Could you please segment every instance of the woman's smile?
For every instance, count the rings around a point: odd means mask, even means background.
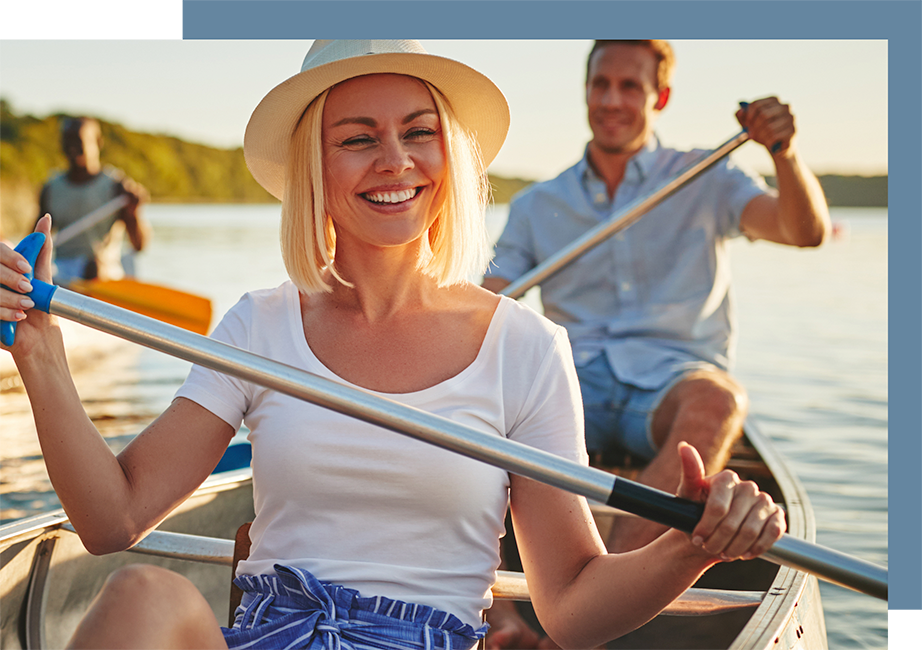
[[[362,193],[361,196],[366,200],[374,204],[387,205],[402,204],[415,198],[422,190],[422,186],[410,189],[383,191],[374,191]]]

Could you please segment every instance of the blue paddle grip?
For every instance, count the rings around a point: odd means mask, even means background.
[[[51,299],[57,287],[53,285],[34,279],[34,272],[24,274],[33,286],[33,291],[27,294],[35,303],[37,308],[45,312],[49,312]],[[15,250],[24,256],[34,269],[37,257],[45,241],[44,233],[35,232],[27,236],[16,246]],[[15,343],[16,321],[0,321],[0,341],[7,346],[11,346]],[[9,287],[3,286],[8,290],[17,291]]]
[[[58,287],[56,285],[43,282],[39,280],[32,280],[33,291],[29,295],[31,299],[35,302],[35,308],[46,313],[50,313],[50,304],[53,296]]]
[[[780,149],[782,145],[781,140],[773,144],[770,149],[771,153],[777,153]],[[744,101],[740,101],[739,105],[741,109],[746,110],[749,104],[749,103]],[[744,130],[748,132],[748,130],[744,126]]]

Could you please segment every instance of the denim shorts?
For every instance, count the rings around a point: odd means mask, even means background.
[[[707,364],[681,364],[662,386],[654,389],[644,389],[621,381],[614,375],[605,353],[600,353],[589,363],[577,369],[584,406],[587,450],[591,457],[600,454],[603,458],[626,451],[645,460],[653,459],[658,450],[653,440],[651,423],[654,413],[668,392],[689,373],[702,368],[711,367]]]

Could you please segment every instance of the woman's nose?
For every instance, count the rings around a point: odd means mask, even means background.
[[[409,169],[414,165],[408,149],[404,143],[398,140],[390,140],[383,143],[381,150],[381,154],[377,160],[376,170],[380,172],[400,173]]]

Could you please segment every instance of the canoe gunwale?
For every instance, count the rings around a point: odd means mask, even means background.
[[[48,592],[47,585],[54,549],[59,537],[55,534],[47,534],[38,544],[33,559],[26,599],[24,630],[27,648],[42,649],[48,647],[45,638],[45,612]]]
[[[781,642],[786,629],[795,623],[795,628],[803,628],[797,621],[798,609],[802,603],[818,610],[819,617],[816,623],[822,629],[813,631],[811,638],[821,640],[821,645],[812,647],[828,648],[816,577],[790,567],[780,566],[762,604],[755,611],[746,625],[731,645],[729,650],[767,650],[785,647]],[[789,468],[786,461],[772,444],[749,419],[746,424],[746,438],[765,463],[783,495],[789,534],[807,541],[815,542],[816,530],[814,513],[804,486]],[[795,635],[799,640],[801,635],[798,631]]]
[[[69,529],[64,525],[69,523],[69,519],[64,510],[59,508],[53,511],[0,525],[0,551],[20,542],[35,538],[44,533],[49,534],[61,529],[73,531],[72,525]],[[231,490],[252,482],[252,476],[249,469],[241,469],[211,476],[195,491],[194,495],[199,496]]]

